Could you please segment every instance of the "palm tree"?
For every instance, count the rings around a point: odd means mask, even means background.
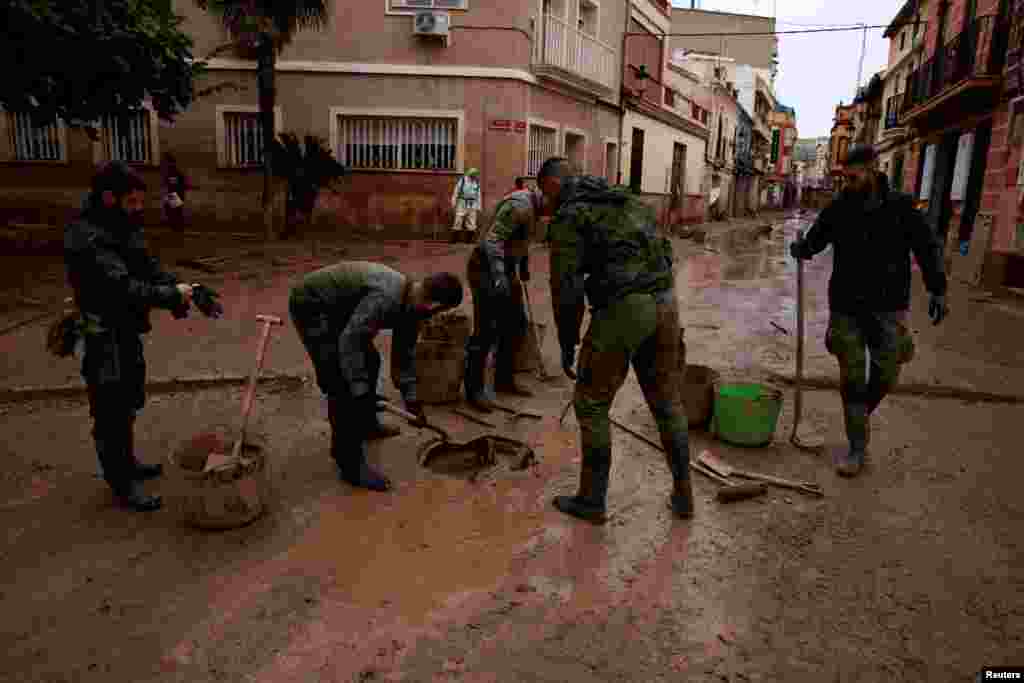
[[[329,3],[325,0],[195,0],[197,6],[217,16],[233,39],[231,47],[241,57],[257,60],[257,82],[262,138],[264,182],[262,204],[267,240],[273,239],[272,192],[272,164],[270,151],[274,141],[275,72],[276,57],[300,29],[323,29],[328,23]]]

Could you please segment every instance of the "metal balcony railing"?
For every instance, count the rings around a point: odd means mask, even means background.
[[[534,44],[534,66],[550,66],[586,79],[610,89],[615,87],[616,54],[614,49],[590,35],[571,26],[561,18],[550,14],[544,14],[538,24],[541,29],[541,34]]]
[[[1001,74],[1005,52],[997,47],[1000,42],[1000,32],[1003,28],[994,15],[979,17],[958,35],[937,49],[929,60],[925,61],[912,75],[910,85],[904,96],[903,111],[907,111],[937,96],[967,79]]]
[[[904,95],[899,94],[888,97],[885,106],[884,129],[887,130],[901,126],[899,119],[901,114]]]

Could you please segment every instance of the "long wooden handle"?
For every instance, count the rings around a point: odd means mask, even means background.
[[[716,494],[716,500],[722,503],[726,503],[749,499],[767,494],[767,487],[763,484],[734,484],[719,488]]]
[[[526,283],[520,280],[526,305],[529,330],[537,357],[538,368],[537,369],[538,375],[541,380],[547,379],[549,376],[544,365],[541,348],[532,312],[532,307]]]
[[[803,285],[803,259],[797,258],[797,341],[795,387],[794,416],[791,437],[792,442],[797,442],[797,431],[802,415],[802,382],[804,347],[804,308]],[[798,243],[803,239],[803,231],[798,229],[797,234]]]
[[[447,432],[442,429],[423,420],[410,412],[406,411],[387,401],[379,400],[376,405],[380,409],[391,413],[406,420],[412,425],[419,427],[423,427],[435,432],[445,441],[451,441],[450,437]]]
[[[272,326],[275,324],[273,320],[263,319],[264,325],[259,344],[256,364],[250,376],[243,401],[242,412],[242,417],[239,436],[233,447],[232,456],[236,458],[240,456],[246,433],[247,425],[253,404],[257,380],[263,364]]]

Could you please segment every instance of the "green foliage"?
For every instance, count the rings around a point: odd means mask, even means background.
[[[4,77],[0,81],[0,105],[9,110],[31,111],[41,124],[59,116],[70,126],[88,126],[108,114],[125,114],[139,108],[148,95],[161,118],[169,120],[186,109],[195,97],[194,80],[204,72],[204,63],[192,61],[192,39],[178,29],[183,20],[172,13],[167,0],[7,0],[0,5],[0,23],[6,28],[0,45],[0,63],[4,64]]]
[[[283,133],[273,142],[271,158],[274,176],[284,179],[288,186],[288,204],[291,211],[296,210],[308,215],[311,211],[320,192],[324,188],[335,190],[337,182],[348,173],[347,169],[335,159],[332,152],[324,139],[306,134],[301,143],[296,133]]]
[[[325,28],[328,17],[328,3],[323,0],[194,0],[199,7],[217,16],[236,42],[237,49],[244,55],[251,57],[264,45],[264,39],[268,38],[278,54],[299,30]]]

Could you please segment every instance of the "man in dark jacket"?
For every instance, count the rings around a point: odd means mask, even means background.
[[[945,294],[947,283],[938,239],[908,196],[890,191],[885,176],[875,170],[877,154],[871,146],[852,150],[846,162],[847,187],[824,209],[803,240],[790,245],[793,258],[809,259],[832,244],[834,253],[833,271],[829,285],[830,319],[825,346],[839,361],[846,432],[851,449],[835,463],[839,475],[855,476],[863,466],[870,435],[870,416],[897,381],[901,365],[913,359],[914,346],[907,324],[911,287],[911,252],[915,256],[931,296],[929,314],[936,325],[946,316]]]
[[[612,188],[600,177],[570,175],[567,159],[556,157],[545,161],[538,173],[538,184],[554,213],[551,223],[550,284],[564,371],[570,379],[577,379],[573,368],[586,299],[591,307],[591,320],[581,347],[574,404],[581,432],[582,464],[578,495],[556,497],[552,504],[563,513],[596,523],[604,523],[611,462],[610,408],[632,365],[659,430],[674,483],[669,505],[680,519],[692,517],[693,506],[689,467],[688,423],[681,396],[678,358],[680,327],[670,242],[658,236],[655,211],[626,188]]]
[[[370,467],[366,460],[366,440],[398,433],[386,429],[377,419],[376,394],[381,358],[372,341],[380,330],[393,329],[391,356],[392,378],[410,412],[422,418],[424,409],[417,399],[415,349],[421,322],[435,314],[459,306],[463,296],[462,284],[453,274],[441,273],[414,280],[383,264],[361,261],[343,261],[308,274],[292,288],[289,301],[290,316],[313,363],[319,388],[327,398],[331,437],[331,455],[338,467],[341,478],[352,485],[378,491],[390,490],[390,481]]]
[[[138,511],[159,509],[161,499],[143,494],[137,482],[161,475],[161,465],[144,465],[136,461],[133,450],[133,428],[136,413],[145,403],[145,365],[141,335],[151,330],[149,315],[152,308],[179,309],[191,302],[191,286],[179,283],[174,275],[163,271],[156,260],[147,253],[142,232],[142,217],[146,186],[141,177],[124,164],[115,161],[100,169],[92,180],[92,191],[79,218],[67,226],[65,233],[65,262],[76,305],[86,322],[85,347],[82,374],[87,385],[90,410],[94,422],[93,435],[104,478],[121,501]]]

